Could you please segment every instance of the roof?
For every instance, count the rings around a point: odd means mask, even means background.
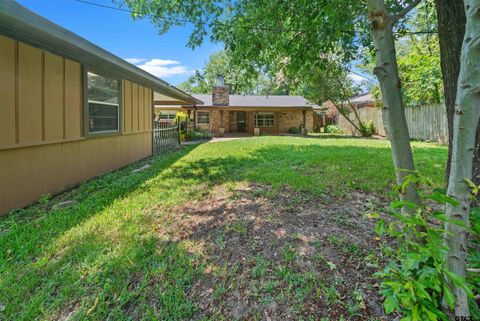
[[[374,102],[375,100],[373,96],[370,92],[365,93],[355,96],[351,97],[350,100],[351,103],[361,103],[370,102]]]
[[[80,63],[97,72],[128,80],[147,87],[181,101],[194,104],[201,104],[202,102],[164,81],[129,63],[117,56],[99,47],[74,33],[63,28],[36,14],[12,0],[0,0],[0,34],[75,61]]]
[[[274,95],[263,96],[259,95],[229,95],[229,103],[228,107],[287,107],[289,108],[314,107],[315,105],[309,103],[304,97],[300,96]],[[193,97],[204,102],[204,106],[213,106],[212,101],[212,95],[202,94],[194,94]]]

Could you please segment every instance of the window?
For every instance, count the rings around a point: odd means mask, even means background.
[[[161,113],[160,111],[159,118],[157,119],[161,120],[166,121],[172,121],[174,120],[176,116],[176,112],[170,112],[162,111]]]
[[[274,114],[272,113],[256,113],[255,116],[255,127],[274,127]]]
[[[198,111],[197,114],[197,124],[209,124],[210,122],[210,113],[208,112],[202,112]]]
[[[91,133],[114,132],[119,131],[119,81],[88,72],[87,77],[87,85],[88,89],[87,93],[88,99],[88,132]]]

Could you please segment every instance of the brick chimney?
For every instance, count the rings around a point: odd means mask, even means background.
[[[212,102],[213,106],[228,106],[229,104],[229,86],[224,84],[224,80],[223,76],[217,76],[217,82],[215,87],[213,87],[212,94]]]

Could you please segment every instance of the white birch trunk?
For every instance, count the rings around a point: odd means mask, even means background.
[[[393,32],[394,19],[388,15],[385,5],[384,0],[367,0],[369,17],[371,22],[372,35],[376,56],[376,65],[374,72],[379,81],[381,89],[384,107],[383,114],[386,132],[390,140],[394,166],[396,170],[396,178],[398,186],[402,184],[406,176],[415,172],[414,162],[410,144],[410,139],[404,111],[403,99],[401,93],[401,85],[398,73],[398,70]],[[403,193],[400,193],[400,199],[409,201],[420,205],[420,198],[418,194],[416,184],[410,184]]]
[[[465,9],[467,18],[466,29],[462,51],[460,72],[457,87],[457,96],[453,124],[453,134],[451,168],[447,193],[459,202],[458,206],[447,205],[446,213],[449,220],[461,220],[469,227],[470,197],[470,191],[465,179],[472,180],[473,157],[476,135],[476,130],[480,117],[480,0],[465,0]],[[467,247],[467,229],[458,225],[447,222],[445,228],[447,232],[446,238],[449,249],[446,260],[447,268],[451,271],[464,277],[466,276]],[[455,316],[470,316],[467,295],[463,289],[454,287],[454,293],[456,297]]]

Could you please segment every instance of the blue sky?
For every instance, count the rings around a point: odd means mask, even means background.
[[[193,26],[187,24],[185,27],[173,27],[167,34],[159,35],[156,29],[148,19],[137,21],[132,20],[129,13],[90,5],[73,0],[16,0],[21,4],[38,14],[67,29],[79,35],[122,58],[126,59],[162,79],[176,85],[187,79],[197,69],[202,69],[211,54],[222,49],[222,44],[212,44],[207,38],[202,46],[193,50],[186,47]],[[89,0],[96,3],[112,6],[112,0]],[[357,82],[364,80],[356,74],[349,75]]]
[[[136,64],[159,77],[175,85],[187,79],[190,74],[196,69],[201,69],[210,54],[222,49],[221,45],[210,43],[207,38],[203,45],[193,51],[186,46],[192,27],[190,26],[172,28],[167,34],[159,35],[154,26],[148,20],[133,21],[128,13],[88,5],[72,0],[16,0],[21,4],[38,14],[67,29],[79,35],[122,58],[134,58],[140,60]],[[109,5],[113,5],[111,0],[93,0],[93,2]]]

